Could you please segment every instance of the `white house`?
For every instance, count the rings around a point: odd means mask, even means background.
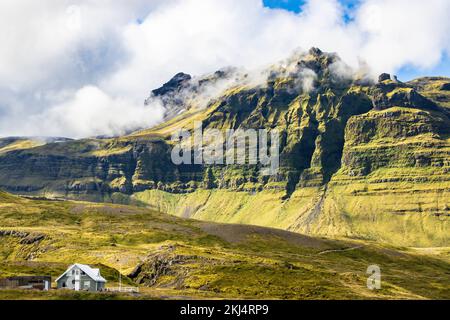
[[[101,276],[99,269],[94,269],[87,265],[79,264],[74,264],[67,269],[60,277],[56,279],[58,289],[69,289],[77,291],[102,291],[105,289],[106,279]]]

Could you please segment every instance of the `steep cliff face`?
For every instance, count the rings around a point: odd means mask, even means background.
[[[448,168],[450,164],[448,154],[448,138],[450,131],[450,123],[448,118],[442,114],[423,110],[398,107],[394,107],[381,111],[372,111],[366,114],[354,117],[349,122],[346,129],[345,138],[346,142],[343,159],[343,170],[351,176],[365,176],[378,169],[387,167],[406,168]]]
[[[450,97],[447,78],[423,78],[404,84],[386,74],[376,84],[348,72],[337,56],[312,49],[309,53],[297,55],[264,71],[256,83],[251,74],[240,74],[236,70],[222,71],[199,79],[180,73],[161,88],[154,91],[149,99],[160,98],[168,107],[168,120],[159,126],[116,139],[67,141],[0,152],[0,188],[19,193],[43,194],[73,198],[114,201],[138,200],[173,214],[217,221],[256,224],[315,234],[363,237],[423,245],[448,244],[450,172]],[[194,121],[203,121],[203,130],[214,129],[277,129],[280,133],[280,169],[277,175],[264,176],[260,165],[174,165],[171,160],[172,143],[169,136],[178,128],[193,129]],[[221,93],[213,95],[203,92],[208,84]]]
[[[98,200],[107,199],[115,192],[129,194],[140,188],[149,188],[153,186],[140,186],[141,181],[170,181],[175,180],[175,167],[171,164],[169,147],[162,141],[145,141],[131,140],[124,142],[117,140],[81,140],[75,141],[48,144],[30,149],[13,151],[2,155],[0,162],[0,179],[2,187],[17,193],[32,193],[58,196],[93,199]]]

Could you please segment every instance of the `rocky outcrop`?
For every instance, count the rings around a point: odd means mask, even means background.
[[[438,108],[434,102],[426,98],[420,94],[412,87],[397,81],[387,80],[379,83],[372,88],[369,93],[372,99],[374,108],[377,110],[382,110],[394,107],[402,107],[423,109],[432,110],[437,110]]]
[[[378,82],[381,83],[388,80],[391,80],[391,75],[386,73],[384,73],[380,75],[378,79]]]
[[[204,263],[213,264],[214,262],[205,258],[193,255],[181,255],[175,253],[175,246],[163,246],[156,252],[149,255],[142,263],[138,264],[128,277],[138,284],[152,287],[162,285],[176,287],[181,290],[184,286],[184,280],[187,276],[189,272],[189,267],[185,266],[194,263]],[[164,277],[173,279],[169,283],[159,284],[160,280]]]
[[[21,239],[19,244],[28,245],[35,244],[40,242],[46,238],[46,234],[36,233],[32,233],[20,231],[10,230],[0,230],[0,237],[6,237],[8,236],[17,238]]]
[[[443,84],[442,84],[440,88],[440,90],[446,91],[450,91],[450,82],[448,82]]]
[[[179,73],[173,77],[169,82],[165,83],[161,88],[153,90],[152,93],[153,95],[158,97],[161,96],[167,96],[167,95],[176,93],[181,91],[183,87],[187,86],[187,83],[193,78],[189,75],[184,73]]]

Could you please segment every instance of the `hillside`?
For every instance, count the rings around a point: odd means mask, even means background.
[[[243,75],[233,69],[222,71],[200,78],[179,74],[161,88],[153,91],[147,102],[150,108],[152,99],[161,99],[167,106],[166,121],[159,126],[114,139],[88,139],[53,143],[25,148],[12,147],[0,153],[0,187],[12,193],[120,203],[132,203],[180,216],[216,222],[239,223],[272,227],[313,235],[375,240],[398,245],[428,247],[449,245],[450,191],[450,156],[449,79],[438,77],[421,78],[404,84],[384,73],[376,84],[357,73],[350,73],[337,55],[312,49],[307,53],[294,55],[282,63],[273,65],[263,72],[264,81],[256,84],[250,75]],[[262,175],[260,166],[187,165],[177,166],[170,161],[171,135],[177,128],[192,129],[194,121],[203,120],[203,129],[278,129],[281,133],[281,167],[278,174],[270,177]],[[205,86],[212,86],[220,92],[213,96],[203,94]]]
[[[136,296],[112,294],[96,294],[54,291],[47,293],[0,290],[0,299],[96,299],[209,298],[308,299],[350,299],[357,298],[380,299],[435,299],[450,298],[448,285],[450,262],[448,249],[423,250],[398,248],[362,241],[335,241],[304,236],[279,230],[239,225],[224,225],[177,218],[147,209],[120,205],[26,199],[0,192],[0,276],[49,274],[57,278],[72,262],[85,263],[99,266],[110,287],[117,284],[119,270],[123,275],[124,284],[141,286],[141,294]],[[382,269],[383,285],[381,291],[371,291],[366,288],[366,268],[377,263]]]

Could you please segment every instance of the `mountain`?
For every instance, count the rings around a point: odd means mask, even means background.
[[[248,224],[272,227],[313,235],[374,240],[406,246],[448,246],[450,211],[450,78],[430,77],[403,83],[387,74],[381,75],[378,82],[373,82],[361,72],[354,72],[344,65],[337,55],[312,49],[306,53],[297,53],[285,61],[254,74],[232,69],[197,78],[180,73],[162,87],[153,91],[146,102],[150,108],[153,100],[158,98],[167,108],[166,121],[155,127],[113,139],[87,139],[52,143],[26,148],[15,148],[0,153],[0,188],[19,194],[144,205],[178,216],[218,222]],[[260,165],[176,165],[171,161],[172,133],[178,128],[192,129],[195,121],[202,121],[204,129],[256,129],[279,130],[281,139],[280,169],[277,175],[265,176]]]
[[[99,266],[110,287],[118,286],[119,271],[122,275],[123,286],[140,286],[139,295],[104,293],[99,294],[61,290],[46,292],[30,290],[0,290],[0,299],[202,299],[206,298],[227,299],[448,299],[450,294],[446,283],[449,268],[448,249],[425,250],[400,248],[363,241],[343,241],[315,238],[280,230],[241,225],[225,225],[179,218],[157,212],[151,209],[111,204],[68,201],[51,201],[33,198],[24,198],[0,192],[0,277],[31,275],[51,275],[54,279],[63,273],[68,266],[76,262]],[[366,269],[373,264],[381,265],[383,279],[382,290],[368,290]]]

